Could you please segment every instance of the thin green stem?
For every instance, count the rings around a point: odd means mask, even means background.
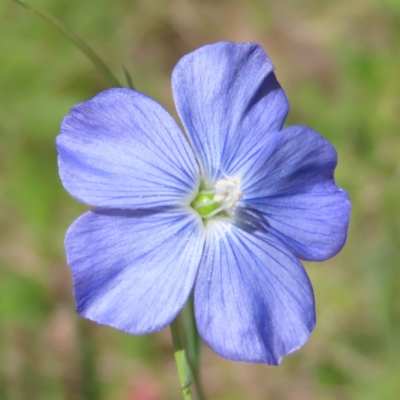
[[[193,377],[195,393],[198,400],[205,400],[205,396],[202,388],[199,370],[200,370],[201,352],[201,340],[198,333],[195,320],[194,313],[193,294],[189,299],[182,311],[180,316],[182,323],[183,333],[185,345],[187,352],[189,363],[191,365]]]
[[[188,354],[188,358],[193,370],[199,370],[201,351],[201,341],[198,334],[194,316],[193,302],[193,298],[194,297],[190,296],[180,315],[183,331],[184,341]]]
[[[122,86],[111,71],[96,53],[92,50],[90,46],[59,19],[44,8],[29,0],[13,0],[16,2],[32,11],[47,21],[55,27],[86,55],[107,80],[112,87],[122,87]]]
[[[178,374],[180,379],[183,396],[185,400],[193,400],[191,390],[192,378],[192,374],[190,366],[186,356],[186,353],[183,347],[181,337],[179,324],[178,319],[175,319],[170,326],[171,334],[173,343],[175,359],[177,364]]]
[[[132,89],[135,89],[132,79],[129,72],[126,68],[127,67],[123,66],[123,70],[127,83],[128,87]]]

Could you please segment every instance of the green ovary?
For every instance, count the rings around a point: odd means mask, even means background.
[[[221,207],[221,204],[213,201],[214,197],[214,193],[210,193],[212,194],[198,194],[191,204],[191,205],[202,217],[206,217],[211,213],[220,207]],[[210,202],[213,202],[210,204],[206,204]],[[206,203],[203,206],[202,203]]]

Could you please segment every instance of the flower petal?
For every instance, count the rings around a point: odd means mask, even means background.
[[[204,341],[216,352],[226,358],[238,361],[263,362],[274,365],[279,364],[283,356],[296,350],[306,342],[315,324],[315,315],[313,291],[310,282],[302,265],[278,240],[262,231],[249,232],[234,225],[216,220],[210,222],[207,228],[206,244],[195,287],[195,314],[199,332]]]
[[[240,204],[238,218],[244,220],[258,219],[265,222],[265,227],[283,241],[299,258],[315,261],[325,260],[339,252],[345,243],[351,207],[347,193],[336,185],[334,178],[334,172],[337,162],[336,152],[332,145],[318,133],[304,126],[293,126],[271,135],[263,140],[249,152],[246,157],[236,161],[234,175],[242,178],[243,199]]]
[[[128,208],[149,208],[174,204],[192,196],[198,185],[198,167],[190,147],[179,128],[170,115],[155,101],[140,93],[129,89],[111,89],[101,93],[90,100],[73,107],[67,117],[63,120],[60,134],[57,139],[57,146],[59,154],[59,169],[62,182],[71,195],[88,204],[101,207]]]
[[[269,132],[281,129],[288,111],[288,102],[273,73],[274,67],[260,45],[249,43],[238,44],[227,42],[223,42],[205,46],[183,57],[174,69],[172,76],[172,87],[176,106],[203,170],[202,173],[208,183],[212,184],[228,172],[230,161],[252,147],[263,136]]]
[[[83,316],[98,323],[108,325],[132,334],[142,334],[158,330],[170,324],[184,305],[192,289],[197,272],[204,244],[204,228],[200,218],[194,213],[171,209],[167,210],[132,211],[124,210],[104,210],[99,209],[89,212],[77,219],[67,232],[66,241],[67,260],[73,274],[74,294],[77,304],[77,311]]]

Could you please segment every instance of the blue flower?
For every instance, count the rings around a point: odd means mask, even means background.
[[[273,72],[274,67],[260,46],[253,44],[218,43],[200,48],[181,59],[172,73],[172,87],[175,103],[186,132],[187,138],[165,109],[145,95],[131,89],[110,89],[74,107],[64,119],[57,140],[60,176],[64,186],[73,197],[95,208],[78,218],[68,230],[65,243],[68,263],[72,271],[77,310],[84,317],[132,334],[144,334],[162,329],[173,321],[193,290],[196,322],[200,336],[218,354],[229,359],[278,364],[283,356],[296,350],[306,342],[315,324],[315,310],[312,286],[300,260],[322,261],[333,256],[344,246],[349,219],[350,205],[347,193],[335,185],[334,176],[338,156],[331,144],[318,133],[305,126],[282,127],[288,112],[288,101]]]

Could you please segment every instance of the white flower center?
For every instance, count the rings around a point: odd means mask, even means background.
[[[243,196],[240,186],[242,182],[240,178],[234,177],[236,178],[223,179],[216,182],[213,190],[201,190],[191,204],[193,208],[197,210],[203,219],[208,219],[224,211],[229,211],[233,209]]]

